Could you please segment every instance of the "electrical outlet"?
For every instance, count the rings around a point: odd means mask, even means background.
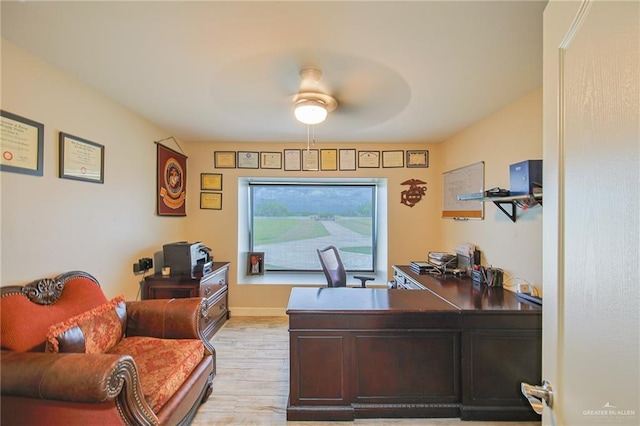
[[[532,289],[530,284],[525,282],[521,282],[523,283],[519,283],[518,286],[517,292],[519,293],[530,294],[532,293]]]

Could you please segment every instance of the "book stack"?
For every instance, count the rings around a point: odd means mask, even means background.
[[[412,271],[413,272],[417,274],[428,274],[432,269],[433,271],[433,265],[432,265],[427,262],[416,261],[412,261],[409,266]]]

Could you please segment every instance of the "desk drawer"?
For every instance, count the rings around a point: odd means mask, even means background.
[[[200,326],[205,336],[210,339],[215,333],[224,323],[228,317],[228,309],[227,286],[223,286],[213,285],[209,287],[213,296],[207,298],[208,309],[206,313],[201,319]]]
[[[201,285],[222,285],[227,284],[227,274],[228,268],[221,268],[214,273],[208,276],[204,277],[202,281],[201,280]]]
[[[203,297],[211,300],[212,304],[215,298],[216,299],[220,297],[222,293],[226,291],[227,287],[225,284],[220,285],[216,283],[211,282],[207,282],[200,285],[199,293],[199,297]]]
[[[228,309],[227,304],[227,296],[226,291],[222,296],[209,305],[208,316],[213,319],[217,319],[220,316],[226,313]]]

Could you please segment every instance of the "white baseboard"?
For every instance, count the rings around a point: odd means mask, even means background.
[[[273,316],[282,317],[287,316],[286,312],[286,308],[265,308],[243,307],[230,307],[231,317],[258,316]]]

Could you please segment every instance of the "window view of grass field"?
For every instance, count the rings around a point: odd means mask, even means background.
[[[346,270],[374,272],[375,208],[376,186],[371,185],[252,184],[250,189],[251,227],[252,242],[251,251],[264,252],[265,271],[322,271],[316,250],[331,245],[336,246],[340,251]]]

